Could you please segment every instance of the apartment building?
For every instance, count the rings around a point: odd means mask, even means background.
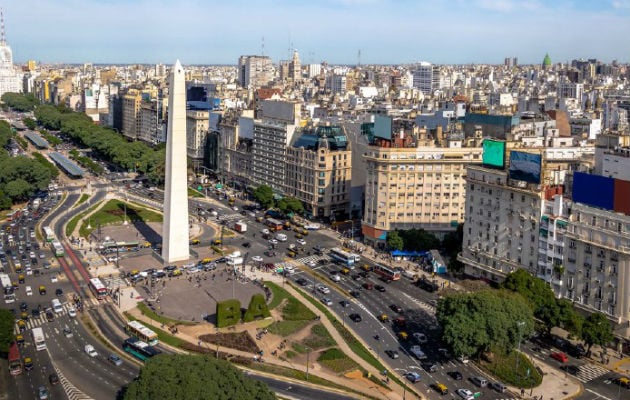
[[[163,108],[164,101],[160,102],[154,100],[150,102],[143,102],[140,107],[139,114],[140,127],[139,130],[138,139],[146,143],[154,145],[165,141],[163,118],[166,112]]]
[[[205,157],[206,144],[206,140],[209,127],[209,111],[205,110],[186,111],[186,133],[187,155],[192,161],[194,167],[202,165]]]
[[[454,135],[445,139],[440,148],[426,134],[416,128],[414,132],[403,138],[395,138],[391,141],[377,141],[366,149],[364,156],[366,162],[365,205],[362,224],[362,229],[366,242],[374,246],[385,247],[387,232],[402,229],[420,228],[439,234],[455,230],[464,219],[466,198],[465,185],[466,166],[473,164],[480,164],[482,160],[482,148],[474,146],[474,141],[464,142],[461,138]]]
[[[273,63],[270,57],[266,56],[250,55],[239,57],[238,64],[238,82],[241,87],[246,88],[256,88],[267,84],[273,80],[274,76],[274,70]]]
[[[251,182],[252,170],[253,124],[253,110],[245,110],[241,111],[229,110],[221,113],[215,128],[211,122],[211,132],[218,131],[218,154],[215,172],[227,182],[236,181],[246,185]],[[209,168],[213,169],[212,164]]]
[[[131,90],[122,96],[122,133],[127,139],[136,140],[139,136],[140,123],[139,118],[139,113],[142,102],[142,98],[140,92],[136,90]]]
[[[563,186],[554,186],[546,189],[542,201],[542,214],[540,222],[539,237],[538,259],[536,276],[546,281],[554,291],[558,297],[567,297],[566,289],[566,285],[563,279],[564,272],[565,244],[565,237],[569,223],[569,214],[572,202],[563,195]]]
[[[301,103],[292,101],[274,100],[263,100],[260,105],[261,113],[261,118],[254,120],[253,131],[251,182],[256,185],[268,185],[280,193],[284,193],[286,178],[286,158],[287,146],[291,143],[295,131],[300,121]]]
[[[348,218],[350,208],[350,188],[352,168],[352,154],[348,138],[342,125],[326,124],[308,126],[296,132],[293,141],[287,150],[286,159],[286,177],[285,194],[297,198],[304,204],[306,212],[312,217],[336,220]]]
[[[599,175],[626,180],[630,180],[630,135],[617,133],[601,133],[597,138],[595,152],[595,167],[594,172]]]

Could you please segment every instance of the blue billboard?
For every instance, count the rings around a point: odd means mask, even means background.
[[[608,210],[614,210],[614,204],[615,179],[607,177],[579,172],[575,172],[573,176],[572,197],[574,202],[583,204]]]
[[[531,183],[541,183],[541,166],[542,158],[540,154],[535,154],[517,151],[510,151],[510,162],[509,173],[510,179],[523,181]]]

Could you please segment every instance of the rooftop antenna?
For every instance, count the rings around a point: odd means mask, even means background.
[[[5,31],[5,27],[3,13],[3,9],[0,8],[0,44],[4,46],[5,45],[6,45]]]
[[[358,50],[357,58],[358,64],[357,64],[360,68],[361,64],[361,49]]]
[[[262,54],[260,55],[264,56],[265,54],[265,45],[264,36],[262,36],[261,43],[261,52]]]

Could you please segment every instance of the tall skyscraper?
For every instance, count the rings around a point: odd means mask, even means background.
[[[272,81],[274,76],[274,71],[273,64],[270,58],[266,56],[249,55],[239,57],[238,68],[238,81],[241,87],[246,88],[251,86],[255,88],[265,85]]]
[[[17,93],[22,92],[21,75],[16,69],[13,64],[12,51],[6,42],[5,33],[3,13],[0,9],[0,96],[8,92],[13,92]]]
[[[162,256],[165,264],[189,259],[189,243],[187,181],[186,127],[186,101],[185,72],[178,60],[172,68],[169,81],[169,96],[168,129],[166,151],[164,206],[164,219],[162,237],[163,241]]]

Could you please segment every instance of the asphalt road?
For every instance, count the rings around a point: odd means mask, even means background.
[[[245,372],[246,375],[254,379],[265,383],[276,393],[284,397],[305,400],[319,400],[323,399],[332,400],[352,400],[356,398],[324,390],[317,389],[307,386],[286,381],[281,378],[271,378],[267,376],[258,375],[252,372]]]

